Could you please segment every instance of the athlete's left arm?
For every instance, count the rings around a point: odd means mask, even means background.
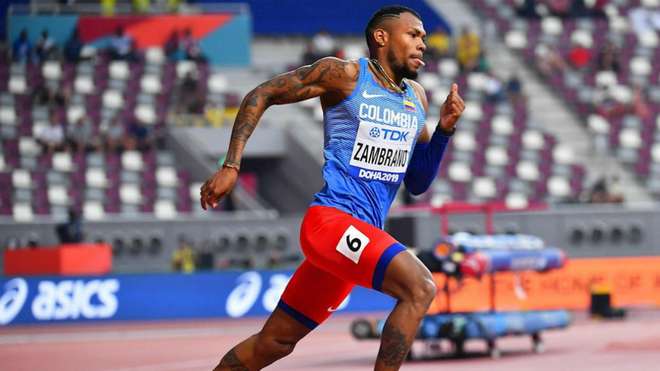
[[[417,195],[426,191],[436,176],[442,158],[449,139],[456,129],[456,124],[465,107],[464,102],[458,92],[458,88],[457,84],[452,84],[451,90],[440,111],[440,120],[433,134],[430,136],[425,127],[419,137],[409,164],[404,181],[407,188],[411,193]],[[428,110],[428,104],[424,90],[418,83],[413,82],[413,86],[416,94],[422,103],[426,113]]]

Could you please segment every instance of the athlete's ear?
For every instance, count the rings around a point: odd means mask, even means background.
[[[389,36],[387,31],[381,28],[377,28],[379,29],[374,30],[373,36],[376,44],[381,47],[385,46],[388,40]]]

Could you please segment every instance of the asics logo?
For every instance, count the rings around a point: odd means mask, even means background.
[[[376,94],[369,94],[366,90],[362,92],[362,97],[366,99],[376,98],[380,97],[384,97],[384,95]]]

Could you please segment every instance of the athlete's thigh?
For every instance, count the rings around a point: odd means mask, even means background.
[[[327,319],[341,304],[353,288],[353,284],[337,277],[313,265],[309,260],[305,260],[298,268],[288,283],[277,306],[278,310],[284,312],[292,319],[309,330],[313,329]]]
[[[346,281],[366,287],[380,290],[386,269],[394,256],[406,249],[386,232],[337,209],[329,207],[315,206],[309,209],[303,221],[301,229],[301,246],[308,260],[317,266]]]

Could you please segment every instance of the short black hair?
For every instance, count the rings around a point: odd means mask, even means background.
[[[373,31],[385,21],[385,20],[393,18],[397,18],[403,13],[410,13],[416,17],[421,20],[421,16],[414,10],[408,7],[400,5],[389,5],[381,8],[374,13],[367,24],[365,31],[365,36],[368,47],[371,47],[373,36]]]

